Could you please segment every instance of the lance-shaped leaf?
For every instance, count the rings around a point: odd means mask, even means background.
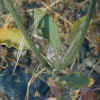
[[[34,16],[35,14],[34,19],[35,20],[38,22],[35,22],[38,29],[41,29],[42,33],[41,33],[43,37],[49,41],[49,42],[53,47],[54,48],[55,48],[57,52],[60,51],[61,47],[59,46],[61,45],[59,37],[59,33],[58,28],[55,21],[51,18],[53,17],[51,17],[46,13],[45,12],[45,11],[41,9],[42,10],[36,9],[34,11]],[[40,16],[43,15],[45,16]]]
[[[54,20],[50,17],[49,22],[49,32],[50,38],[50,42],[53,47],[54,48],[58,51],[56,52],[59,52],[61,48],[61,43],[59,37],[58,27],[57,26]]]
[[[71,33],[69,37],[69,45],[70,45],[67,51],[67,55],[64,62],[65,65],[63,66],[67,66],[72,63],[76,56],[79,51],[80,48],[82,44],[82,42],[84,38],[82,33],[82,29],[83,27],[82,26],[84,25],[84,21],[86,18],[87,17],[83,17],[81,18],[74,23],[71,29]]]
[[[86,35],[89,24],[92,17],[92,13],[94,9],[96,4],[96,0],[92,0],[89,7],[88,14],[86,18],[85,22],[81,23],[83,24],[82,27],[82,28],[79,26],[75,25],[78,26],[76,28],[80,30],[76,33],[74,33],[75,38],[74,36],[74,38],[72,37],[71,41],[73,38],[73,40],[70,44],[69,49],[67,51],[67,56],[64,60],[64,64],[59,68],[63,68],[62,69],[66,67],[71,64],[77,55],[79,51],[84,40],[85,36]],[[72,34],[73,35],[73,31]],[[80,29],[81,28],[81,31]]]
[[[47,13],[40,21],[38,26],[38,30],[39,29],[42,31],[41,34],[44,38],[48,40],[49,43],[49,15]]]
[[[65,74],[62,76],[61,77],[62,80],[65,80],[67,85],[72,88],[76,89],[85,87],[89,87],[88,86],[91,82],[91,80],[88,76],[83,73],[78,72],[74,72],[70,74]]]
[[[74,22],[70,30],[71,30],[71,34],[69,36],[69,44],[73,41],[76,36],[82,28],[85,20],[86,20],[86,16],[84,16]]]
[[[38,8],[34,9],[34,27],[37,28],[41,20],[42,20],[46,13],[45,12],[43,9],[36,9]]]
[[[34,27],[40,31],[40,35],[45,39],[49,40],[49,15],[42,9],[34,9]]]

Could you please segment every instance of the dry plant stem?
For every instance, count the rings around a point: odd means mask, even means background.
[[[75,95],[73,96],[72,100],[77,100],[78,95],[79,97],[80,90],[79,89],[75,91]]]
[[[100,60],[98,60],[96,64],[94,64],[92,68],[88,74],[88,76],[91,76],[91,74],[97,65],[100,64]]]
[[[82,6],[90,0],[86,0],[84,1],[78,5],[81,7]]]
[[[44,12],[40,17],[39,15],[39,19],[34,23],[36,29],[38,25],[38,24],[42,18],[46,15],[47,12],[48,14],[48,9],[49,9],[58,3],[62,1],[60,0],[58,0],[54,2],[45,8],[39,9],[44,11]],[[41,0],[41,2],[42,2],[42,1]]]
[[[44,9],[47,10],[51,8],[58,3],[62,1],[61,0],[57,0],[51,4]]]
[[[25,100],[29,100],[29,91],[30,87],[36,78],[46,70],[45,68],[43,69],[35,75],[34,72],[31,78],[28,83],[27,89],[26,96]]]
[[[81,8],[84,4],[88,2],[88,0],[85,0],[80,3],[76,3],[78,8]]]
[[[35,54],[40,63],[43,63],[41,64],[46,65],[44,66],[50,69],[53,69],[51,67],[47,62],[41,55],[39,51],[35,46],[31,38],[28,34],[28,33],[25,29],[24,25],[22,23],[20,16],[19,17],[14,7],[13,6],[13,2],[10,0],[4,0],[5,5],[10,13],[11,13],[14,18],[15,21],[17,26],[21,31],[24,37],[28,43],[30,47],[30,48]]]
[[[15,72],[20,58],[21,56],[24,43],[24,37],[23,37],[20,43],[17,54],[17,60],[15,65],[14,68],[13,72]]]
[[[70,68],[73,72],[74,70],[74,66],[76,62],[76,58],[75,58]],[[77,65],[75,68],[77,69]]]
[[[47,4],[50,5],[50,0],[46,0]]]

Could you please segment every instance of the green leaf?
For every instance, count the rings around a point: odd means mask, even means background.
[[[39,29],[41,34],[40,34],[43,38],[48,40],[49,42],[49,15],[43,10],[45,9],[34,9],[34,27],[38,29]]]
[[[90,85],[91,80],[88,76],[83,73],[78,72],[74,72],[70,74],[65,74],[60,78],[64,80],[65,80],[67,85],[72,88],[77,89],[79,88],[88,87],[89,83]]]
[[[86,21],[86,16],[85,16],[81,18],[74,23],[71,29],[71,33],[69,37],[69,45],[70,45],[67,51],[67,55],[64,62],[65,65],[64,66],[66,65],[67,66],[72,63],[76,56],[79,51],[80,48],[82,44],[81,42],[82,42],[84,37],[83,37],[82,33],[81,29],[82,30],[84,23],[85,19]],[[67,57],[67,61],[66,59]]]
[[[41,33],[42,36],[49,41],[49,15],[47,13],[40,21],[38,27],[39,30],[40,28],[42,32]]]
[[[61,48],[60,46],[61,46],[60,40],[59,37],[58,26],[57,28],[56,22],[51,18],[53,17],[51,17],[46,13],[45,12],[45,11],[41,9],[42,10],[36,9],[34,11],[34,16],[35,24],[37,20],[37,24],[36,25],[38,29],[41,29],[42,33],[41,33],[43,37],[49,41],[49,42],[53,47],[54,48],[55,48],[57,52],[59,52]],[[43,15],[45,16],[42,16]]]
[[[38,10],[39,9],[35,9],[35,12],[37,13],[33,13],[38,15],[34,15],[36,16],[40,16],[41,18],[38,19],[36,18],[38,17],[34,17],[35,20],[38,20],[38,23],[36,25],[39,30],[41,30],[41,35],[46,39],[47,39],[49,44],[55,49],[56,53],[56,60],[55,65],[58,66],[59,66],[59,55],[61,47],[61,43],[60,42],[58,28],[55,21],[51,18],[53,17],[48,16],[50,15],[46,13],[46,15],[45,13],[43,17],[42,15],[42,18],[41,16],[42,13],[43,16],[43,13],[45,12],[41,10],[41,14],[40,12],[40,10],[38,14]]]
[[[79,19],[75,21],[70,30],[71,30],[71,34],[69,36],[69,43],[71,43],[74,39],[78,33],[79,33],[83,26],[84,21],[86,20],[86,16],[84,16]]]
[[[45,15],[46,14],[44,10],[40,9],[36,9],[38,8],[34,9],[34,27],[37,28],[40,22],[40,20],[42,20]]]
[[[61,48],[61,42],[59,38],[59,35],[58,28],[54,20],[50,17],[49,22],[49,30],[50,42],[53,47],[54,48],[55,48],[57,52],[59,52]]]
[[[50,43],[55,50],[56,52],[56,63],[55,61],[56,68],[59,68],[59,56],[61,48],[61,42],[59,38],[59,35],[58,28],[55,21],[50,17],[49,20],[49,31]]]
[[[75,31],[74,36],[71,36],[71,41],[70,39],[71,42],[69,47],[67,51],[67,55],[64,60],[64,64],[59,68],[62,69],[63,69],[69,65],[73,62],[78,53],[85,38],[89,25],[90,22],[92,17],[92,13],[95,7],[96,1],[97,0],[92,0],[89,7],[88,12],[88,14],[86,18],[85,22],[81,23],[83,24],[82,27],[82,29],[80,25],[78,26],[79,25],[74,25],[77,27],[73,29],[75,29]],[[77,33],[76,31],[79,29],[79,30]]]

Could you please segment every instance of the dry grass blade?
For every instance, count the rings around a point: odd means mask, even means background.
[[[79,89],[77,90],[76,90],[72,100],[77,100],[78,97],[80,92],[80,89]]]
[[[15,72],[20,58],[21,56],[24,43],[24,36],[21,41],[18,49],[17,58],[16,64],[15,64],[13,72]]]
[[[35,28],[37,28],[37,26],[41,19],[48,13],[48,9],[49,9],[58,3],[62,1],[60,0],[58,0],[54,2],[50,5],[45,8],[39,9],[45,12],[40,16],[37,18],[39,19],[34,22]]]
[[[51,4],[44,9],[47,10],[51,8],[58,3],[62,1],[61,0],[57,0]]]
[[[58,13],[52,9],[52,6],[55,4],[57,3],[50,4],[52,5],[50,6],[49,7],[46,3],[42,2],[41,3],[45,8],[46,10],[50,10],[49,11],[54,13],[56,18],[59,18],[65,22],[65,23],[70,25],[71,27],[72,23],[71,22],[62,16]]]
[[[29,91],[30,87],[36,78],[46,70],[44,67],[41,71],[36,74],[33,72],[33,74],[31,78],[28,83],[26,95],[25,100],[29,100]]]
[[[100,60],[98,60],[96,64],[94,64],[92,68],[88,74],[88,76],[91,76],[91,74],[94,70],[99,63],[100,65]]]
[[[81,7],[90,0],[85,0],[78,5]]]

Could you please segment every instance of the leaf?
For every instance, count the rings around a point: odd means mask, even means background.
[[[77,55],[79,51],[82,44],[84,38],[81,33],[80,31],[75,37],[74,39],[71,43],[67,51],[67,56],[65,56],[64,60],[64,64],[59,68],[62,69],[63,69],[72,63]]]
[[[67,51],[67,56],[65,56],[64,63],[61,67],[60,65],[60,69],[64,69],[64,68],[69,66],[67,65],[69,65],[73,62],[77,55],[79,51],[84,40],[87,33],[88,28],[91,20],[92,18],[92,13],[94,9],[96,4],[96,0],[92,0],[89,7],[88,11],[88,15],[87,16],[85,22],[81,23],[83,24],[82,27],[82,29],[80,26],[75,27],[80,30],[76,33],[75,31],[74,35],[75,33],[75,38],[73,35],[73,39],[72,42],[71,42],[69,47]],[[81,30],[79,29],[81,28]]]
[[[42,20],[43,23],[44,21],[44,25],[41,23],[42,28],[41,26],[42,33],[45,39],[46,38],[47,39],[49,44],[55,49],[56,55],[55,53],[56,57],[56,62],[55,63],[56,67],[59,67],[59,55],[61,47],[61,42],[60,42],[58,28],[55,22],[49,15],[45,15]]]
[[[84,37],[83,37],[82,33],[81,29],[82,30],[84,24],[84,20],[86,20],[86,16],[85,16],[81,18],[74,23],[71,29],[71,34],[69,36],[69,44],[70,46],[67,51],[67,57],[66,56],[64,63],[64,67],[66,65],[67,66],[72,63],[76,56],[80,48]],[[66,57],[67,58],[67,62],[66,59]]]
[[[49,30],[50,42],[53,47],[54,48],[55,48],[57,52],[59,52],[61,48],[61,42],[59,38],[59,35],[58,28],[54,20],[50,17],[49,22]]]
[[[18,48],[19,45],[23,37],[22,33],[21,32],[21,31],[16,28],[11,28],[13,29],[9,28],[3,27],[1,28],[0,29],[0,44],[7,44],[8,47],[15,46],[13,47]],[[22,47],[29,48],[28,44],[27,43],[25,39],[24,42],[24,46]]]
[[[34,9],[34,24],[35,28],[37,28],[40,22],[40,19],[41,21],[44,16],[45,16],[45,12],[41,9],[36,9],[38,8]]]
[[[71,34],[69,36],[69,43],[70,43],[74,40],[75,36],[79,33],[82,27],[85,20],[86,20],[86,16],[84,16],[82,17],[76,21],[75,21],[70,30],[71,30]]]
[[[46,39],[47,39],[49,43],[54,47],[52,48],[55,48],[57,52],[59,52],[61,48],[60,46],[61,46],[60,40],[59,37],[59,33],[58,28],[55,21],[51,18],[53,17],[51,17],[46,13],[47,14],[43,13],[46,11],[43,10],[35,9],[34,14],[35,15],[34,20],[37,20],[38,21],[36,25],[39,30],[40,28],[42,32],[42,36]],[[44,16],[41,15],[45,14],[44,15]],[[39,18],[40,17],[42,18]]]
[[[34,24],[35,28],[39,29],[41,32],[40,32],[42,37],[48,40],[49,42],[49,16],[43,9],[39,10],[41,9],[34,9]]]
[[[70,74],[65,74],[60,78],[64,80],[65,80],[67,85],[72,88],[77,89],[85,87],[88,87],[89,83],[90,85],[91,79],[89,77],[84,74],[80,72],[74,72]]]
[[[40,21],[38,27],[39,30],[40,28],[42,32],[41,33],[42,36],[49,41],[49,15],[47,13]]]

